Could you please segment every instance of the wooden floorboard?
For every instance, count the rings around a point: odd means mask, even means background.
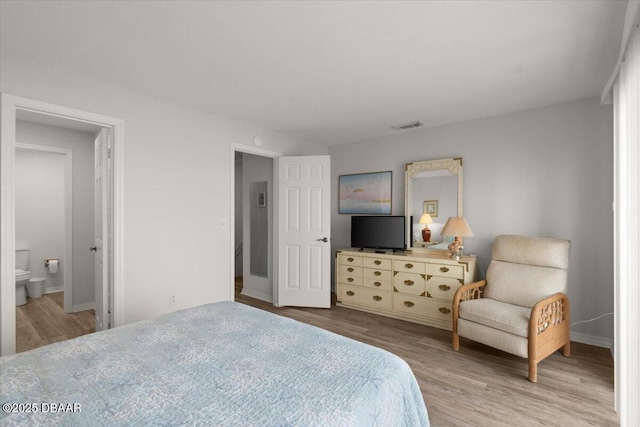
[[[64,297],[62,292],[46,294],[39,298],[27,298],[27,304],[16,307],[16,352],[18,353],[26,351],[56,342],[62,341],[90,333],[95,332],[95,310],[89,310],[73,313],[64,313]]]
[[[527,381],[528,367],[526,360],[462,338],[459,352],[451,349],[451,332],[336,306],[326,309],[275,307],[269,303],[239,294],[241,284],[236,283],[236,301],[322,328],[390,351],[405,360],[411,367],[418,381],[434,427],[445,426],[619,426],[614,408],[613,360],[609,349],[572,342],[571,357],[565,358],[559,351],[541,362],[538,369],[538,383]]]

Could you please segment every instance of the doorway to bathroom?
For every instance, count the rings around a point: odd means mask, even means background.
[[[22,288],[16,282],[16,352],[26,351],[56,341],[64,340],[95,331],[95,321],[89,322],[95,315],[95,258],[88,249],[93,243],[95,234],[94,191],[94,141],[101,128],[94,126],[52,122],[40,123],[42,118],[18,111],[16,125],[15,179],[15,231],[16,267],[25,270],[30,278]]]
[[[42,296],[36,288],[33,300],[41,304],[40,316],[29,322],[32,330],[39,324],[49,331],[50,336],[42,340],[52,342],[84,334],[88,329],[99,330],[116,326],[121,322],[122,248],[122,168],[123,122],[118,119],[2,93],[2,136],[0,181],[2,185],[0,274],[2,281],[0,288],[0,317],[2,329],[1,355],[14,353],[16,349],[16,307],[17,249],[33,249],[34,253],[27,265],[37,278],[42,278]],[[38,165],[23,174],[19,169],[24,160],[19,152],[36,151],[41,157],[49,151],[54,144],[38,140],[37,135],[54,135],[57,131],[64,145],[59,150],[70,150],[69,159],[73,158],[71,172],[64,172],[76,179],[84,171],[85,178],[73,182],[68,193],[72,201],[66,208],[65,214],[70,211],[71,225],[65,224],[61,246],[46,249],[47,256],[40,253],[44,244],[28,233],[23,233],[25,228],[53,229],[53,219],[41,217],[34,222],[31,213],[47,210],[54,211],[53,204],[68,195],[55,194],[54,181],[36,184],[31,180],[43,169]],[[84,313],[81,320],[69,334],[56,330],[55,325],[70,325],[69,317],[52,320],[54,310],[63,317]],[[26,207],[20,204],[21,197],[18,193],[23,182],[38,188],[39,193],[27,197]],[[43,206],[29,206],[29,201],[46,199],[53,203]],[[82,142],[74,139],[80,133],[86,137]],[[74,141],[84,146],[68,146]],[[33,221],[25,227],[24,219]],[[20,174],[27,180],[17,181]],[[60,242],[59,235],[51,240]],[[89,161],[76,162],[84,157]]]

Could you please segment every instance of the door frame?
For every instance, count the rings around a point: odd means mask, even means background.
[[[230,211],[230,252],[231,256],[230,263],[230,294],[229,301],[235,301],[235,216],[235,153],[240,152],[274,159],[273,176],[273,186],[274,190],[270,202],[273,207],[273,236],[271,244],[273,256],[272,263],[273,305],[278,307],[278,293],[277,288],[278,278],[278,274],[277,270],[278,262],[277,246],[278,242],[277,221],[278,215],[278,195],[276,189],[278,185],[277,163],[277,159],[285,154],[247,145],[231,143],[231,149],[230,162],[231,172]]]
[[[64,156],[64,250],[65,272],[63,281],[64,297],[64,312],[69,313],[74,312],[72,303],[73,287],[73,239],[72,190],[73,154],[72,149],[30,144],[16,142],[16,149],[42,152]]]
[[[16,111],[21,110],[92,124],[112,130],[113,143],[111,156],[113,169],[112,220],[113,231],[113,285],[114,303],[112,317],[114,327],[122,324],[124,316],[123,273],[123,199],[124,121],[120,119],[1,92],[0,97],[0,260],[0,355],[15,354],[15,335],[16,331],[15,306],[15,185]]]

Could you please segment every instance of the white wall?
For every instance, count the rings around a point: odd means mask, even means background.
[[[612,106],[600,106],[599,99],[594,98],[542,108],[429,129],[399,133],[395,136],[331,147],[333,188],[337,188],[337,175],[382,170],[393,170],[393,214],[404,214],[404,164],[408,162],[462,156],[464,169],[464,214],[476,236],[465,239],[466,253],[478,254],[485,267],[489,264],[493,239],[499,234],[516,234],[571,239],[570,267],[568,288],[572,322],[588,319],[613,311],[612,128]],[[606,316],[599,320],[572,326],[573,333],[588,334],[593,341],[603,337],[602,344],[608,345],[613,337],[613,316]],[[338,215],[335,205],[332,210],[332,250],[349,246],[349,215]]]
[[[15,189],[16,249],[29,249],[29,260],[27,268],[31,273],[31,278],[46,278],[45,288],[63,287],[66,262],[64,257],[65,241],[65,158],[62,154],[25,150],[16,150],[15,177]],[[60,258],[60,268],[57,273],[50,274],[43,263],[46,258]]]
[[[72,199],[73,269],[72,274],[73,280],[72,305],[78,307],[87,306],[95,303],[94,254],[87,249],[95,244],[94,227],[94,143],[95,137],[92,133],[24,121],[17,121],[16,128],[16,138],[17,142],[53,147],[71,149],[73,154],[72,193]],[[63,258],[61,251],[59,255],[48,255],[54,257]],[[64,271],[66,263],[62,263],[60,270]],[[47,282],[47,286],[53,286],[53,282]],[[58,287],[64,285],[60,279]],[[16,241],[20,238],[16,234]]]
[[[291,155],[327,154],[327,148],[261,128],[182,106],[25,59],[20,59],[3,52],[0,68],[0,91],[123,119],[125,132],[124,151],[124,298],[123,317],[126,323],[155,316],[169,311],[211,302],[232,299],[233,253],[231,246],[232,226],[221,227],[221,221],[231,222],[231,192],[233,188],[232,159],[232,144],[253,145],[253,137],[258,134],[263,142],[262,148]],[[169,293],[177,295],[176,306],[169,307]]]
[[[242,156],[243,184],[243,192],[242,196],[243,204],[243,245],[245,249],[243,253],[243,289],[241,293],[267,301],[273,301],[273,275],[272,262],[268,263],[268,278],[251,275],[251,241],[252,235],[250,229],[250,204],[257,202],[250,199],[250,184],[256,182],[267,182],[267,201],[268,229],[268,251],[266,255],[269,260],[273,260],[273,252],[272,248],[273,240],[273,159],[245,153]]]

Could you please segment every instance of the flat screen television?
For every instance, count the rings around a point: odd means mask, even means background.
[[[352,216],[351,223],[351,247],[358,248],[405,250],[405,216]]]

